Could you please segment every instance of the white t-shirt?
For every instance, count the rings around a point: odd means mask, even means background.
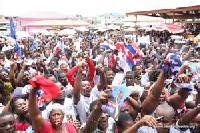
[[[86,122],[87,118],[89,115],[89,107],[91,102],[90,101],[90,97],[86,97],[80,94],[80,100],[76,106],[75,104],[76,111],[77,109],[77,115],[78,113],[80,118],[81,124],[82,124]]]

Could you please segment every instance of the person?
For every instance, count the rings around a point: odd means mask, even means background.
[[[120,113],[120,114],[116,123],[117,129],[118,129],[118,133],[122,133],[123,132],[133,125],[134,125],[134,122],[132,118],[129,114],[125,113]]]
[[[44,120],[44,117],[43,119],[40,111],[39,110],[36,101],[36,95],[37,89],[31,87],[29,99],[29,103],[28,110],[29,108],[30,117],[32,121],[33,128],[36,133],[42,133],[46,132],[50,133],[54,133],[58,132],[59,133],[63,132],[76,133],[76,129],[75,128],[72,124],[67,122],[68,123],[63,123],[64,116],[64,112],[61,105],[60,104],[56,104],[52,106],[51,110],[47,111],[49,112],[49,117],[50,123]]]
[[[13,114],[9,112],[4,112],[0,114],[0,132],[3,133],[14,133],[15,129],[15,119]]]

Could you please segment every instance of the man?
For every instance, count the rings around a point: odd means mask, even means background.
[[[0,132],[3,133],[14,133],[15,127],[15,119],[13,114],[9,112],[5,112],[1,114],[0,115]]]

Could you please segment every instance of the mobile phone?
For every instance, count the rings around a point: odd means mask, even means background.
[[[161,117],[156,118],[156,122],[159,123],[163,121],[164,117],[165,116],[161,116]]]

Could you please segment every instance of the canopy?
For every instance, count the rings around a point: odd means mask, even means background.
[[[39,34],[40,33],[44,35],[50,35],[49,31],[48,31],[44,29],[33,29],[29,31],[30,33]]]
[[[72,35],[76,33],[77,32],[73,29],[63,29],[65,30],[61,30],[58,34],[59,35]]]
[[[183,30],[180,26],[170,23],[165,23],[161,24],[155,25],[151,27],[152,30],[161,31],[167,30],[171,33],[176,34],[176,33],[180,33],[184,32],[184,28]]]
[[[107,26],[107,29],[110,30],[119,30],[120,28],[120,26],[112,25]]]
[[[25,31],[18,31],[16,32],[17,38],[18,39],[19,39],[31,37],[29,33]]]
[[[128,29],[124,29],[124,31],[131,32],[131,31],[135,31],[135,28],[126,28]]]
[[[85,27],[75,27],[74,29],[78,31],[84,32],[89,31],[89,29]]]

